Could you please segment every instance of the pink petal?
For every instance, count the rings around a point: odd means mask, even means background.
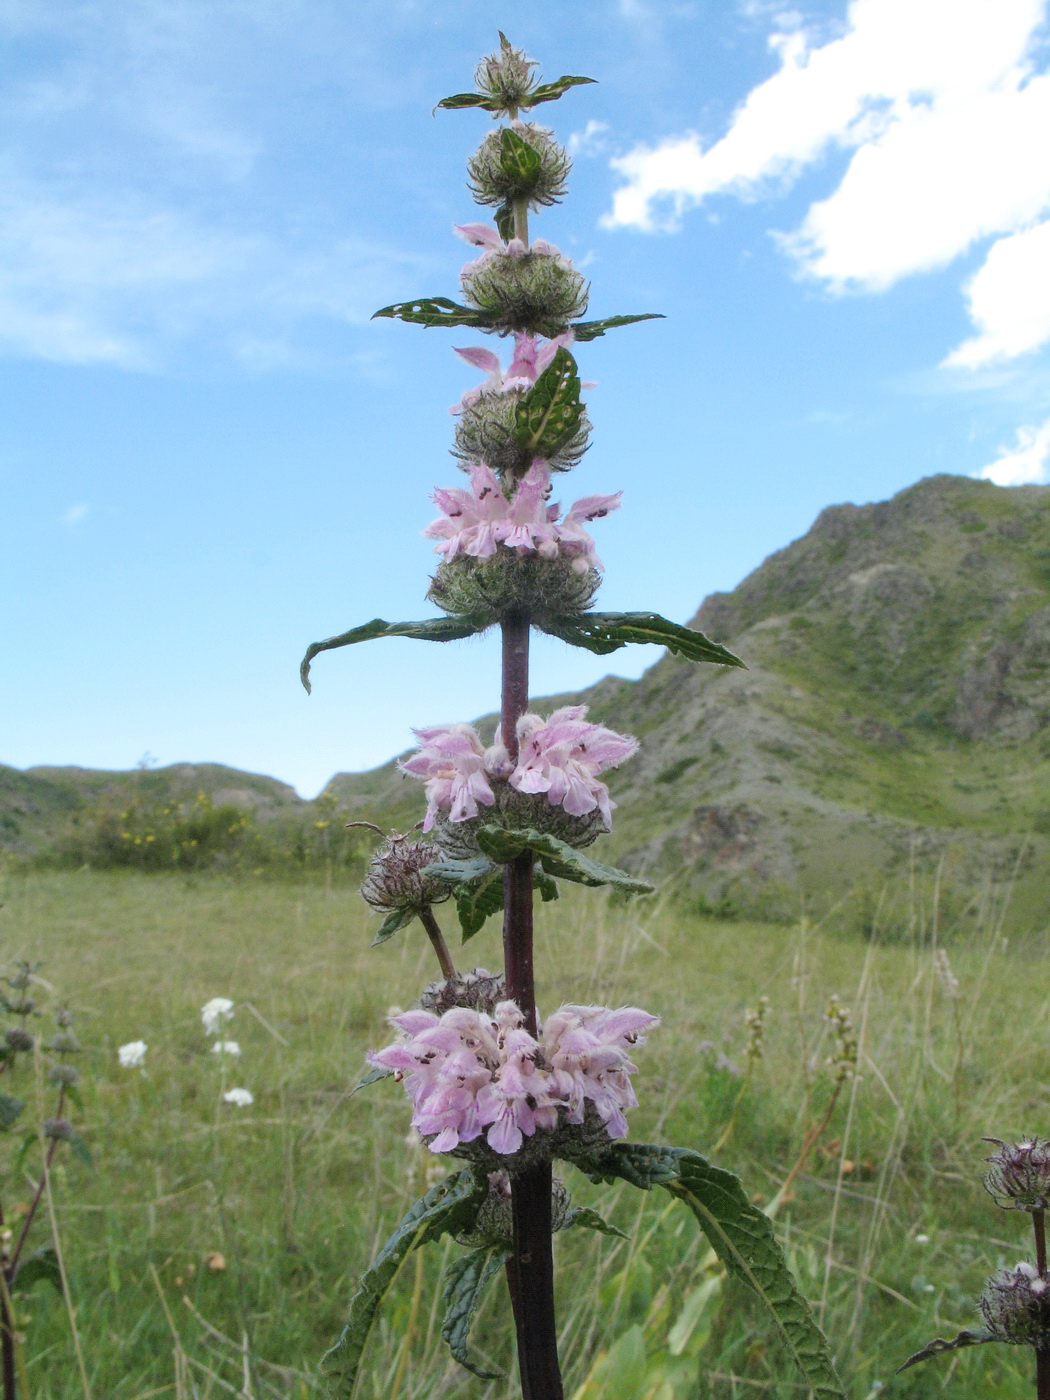
[[[479,246],[498,251],[503,249],[503,241],[498,232],[494,227],[481,223],[471,223],[462,225],[454,225],[455,232],[466,241],[475,246]]]

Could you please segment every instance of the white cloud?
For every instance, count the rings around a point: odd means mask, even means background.
[[[974,369],[988,364],[1013,358],[1035,349],[1050,339],[1050,220],[998,241],[989,250],[987,258],[966,289],[970,315],[980,333],[957,347],[944,362],[947,366]]]
[[[779,71],[749,92],[723,137],[706,148],[695,133],[675,136],[652,148],[640,147],[612,163],[627,181],[615,194],[607,227],[673,228],[686,210],[719,193],[750,199],[777,192],[837,148],[854,152],[832,195],[811,205],[798,230],[780,239],[802,270],[834,290],[883,290],[904,276],[945,266],[980,240],[1002,234],[1010,242],[1050,208],[1050,162],[1046,157],[1050,115],[1050,75],[1033,71],[1031,51],[1036,31],[1047,14],[1044,0],[852,0],[842,35],[820,45],[802,30],[776,32],[769,41],[779,57]],[[1003,275],[981,271],[971,287],[972,310],[982,328],[981,355],[1010,355],[1041,342],[1050,332],[1045,316],[1029,318],[1027,331],[1020,330],[1013,310],[1002,327],[996,312]],[[1029,250],[1018,247],[998,253],[998,263],[1023,262]],[[986,265],[996,266],[997,242]]]
[[[0,184],[0,351],[74,364],[106,363],[139,370],[157,366],[177,343],[217,341],[225,352],[258,368],[294,361],[297,324],[312,319],[362,324],[418,259],[354,240],[314,238],[303,247],[274,233],[251,233],[209,224],[191,214],[150,206],[134,196],[91,198],[23,180],[8,171]]]
[[[73,504],[63,513],[62,522],[67,525],[74,526],[81,522],[88,514],[90,510],[90,504],[82,502]]]
[[[975,473],[978,478],[991,481],[1000,486],[1012,486],[1047,483],[1048,477],[1048,460],[1050,456],[1050,418],[1040,425],[1022,427],[1017,430],[1015,444],[1011,449],[1002,448],[998,458]]]
[[[590,118],[583,130],[571,133],[566,144],[571,155],[576,156],[593,157],[602,153],[607,147],[608,123]]]

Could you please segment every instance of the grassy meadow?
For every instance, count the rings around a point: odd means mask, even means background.
[[[379,1082],[348,1100],[367,1048],[385,1042],[387,1009],[409,1004],[432,973],[418,927],[371,951],[372,920],[351,886],[199,876],[16,871],[0,879],[4,960],[29,957],[77,1014],[84,1111],[74,1116],[95,1160],[92,1170],[64,1151],[52,1175],[54,1209],[84,1366],[81,1373],[65,1301],[43,1282],[15,1300],[32,1400],[217,1400],[228,1395],[301,1400],[325,1394],[317,1359],[336,1336],[357,1275],[441,1162],[407,1141],[409,1110],[397,1085]],[[1028,1255],[1025,1218],[999,1212],[980,1187],[981,1134],[1050,1133],[1050,989],[1045,936],[1005,940],[994,917],[964,941],[927,901],[885,940],[827,928],[703,921],[655,898],[626,905],[581,889],[537,913],[541,1009],[566,1001],[640,1004],[664,1020],[641,1051],[631,1138],[708,1149],[733,1126],[718,1156],[765,1202],[773,1199],[834,1092],[825,1006],[835,992],[851,1007],[860,1045],[860,1076],[844,1084],[828,1121],[777,1212],[778,1229],[805,1292],[822,1314],[852,1400],[936,1395],[1011,1400],[1031,1393],[1029,1351],[999,1345],[970,1349],[894,1377],[895,1366],[933,1337],[975,1324],[974,1300],[989,1272]],[[691,1217],[663,1193],[595,1187],[565,1166],[576,1203],[595,1204],[631,1235],[631,1242],[575,1230],[558,1239],[563,1359],[572,1400],[676,1400],[805,1396],[752,1300],[721,1278]],[[478,1381],[451,1361],[440,1337],[439,1270],[459,1247],[449,1242],[418,1252],[403,1267],[372,1337],[358,1394],[365,1400],[497,1400],[517,1394],[514,1380]],[[513,1368],[512,1333],[500,1288],[493,1291],[474,1330],[475,1352],[497,1368]],[[220,994],[238,1003],[229,1031],[244,1053],[223,1070],[201,1029],[200,1005]],[[3,1203],[9,1223],[34,1190],[35,1156],[17,1162],[20,1136],[5,1140]],[[764,1056],[746,1079],[744,1012],[768,995]],[[463,966],[501,964],[494,920],[461,956]],[[118,1067],[116,1046],[140,1038],[149,1044],[146,1072]],[[222,1105],[219,1093],[231,1084],[251,1089],[252,1107]],[[23,1061],[9,1090],[33,1097],[33,1067]],[[934,955],[943,944],[959,987],[953,996]],[[42,1211],[33,1243],[46,1244],[50,1224]]]

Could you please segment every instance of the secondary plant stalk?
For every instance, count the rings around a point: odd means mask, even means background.
[[[1035,1241],[1036,1267],[1040,1277],[1045,1279],[1047,1270],[1047,1256],[1044,1209],[1037,1209],[1032,1211],[1032,1219]],[[1050,1348],[1036,1346],[1036,1388],[1037,1400],[1050,1400]]]
[[[564,1400],[557,1348],[552,1241],[552,1169],[547,1161],[512,1177],[513,1252],[507,1264],[508,1284],[515,1319],[523,1400]],[[526,853],[507,865],[504,875],[504,960],[507,996],[516,1002],[524,1015],[526,1028],[535,1036],[537,1024],[533,956],[532,854]],[[528,706],[529,654],[529,617],[520,613],[506,618],[502,625],[503,658],[502,673],[501,735],[513,763],[518,759],[517,722]]]

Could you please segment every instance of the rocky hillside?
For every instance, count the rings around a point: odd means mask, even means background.
[[[710,595],[692,622],[746,659],[748,671],[692,665],[666,656],[635,683],[608,678],[580,696],[604,722],[639,735],[643,750],[611,780],[620,811],[605,850],[629,866],[652,870],[714,908],[776,912],[807,906],[819,914],[858,886],[874,907],[890,876],[941,871],[945,889],[1001,899],[1010,883],[1016,918],[1050,923],[1050,611],[1050,487],[1004,488],[944,474],[923,481],[884,503],[827,508],[805,536],[769,558],[732,592]],[[408,821],[415,795],[388,765],[366,775],[337,774],[329,791],[360,814]]]
[[[609,677],[583,694],[535,702],[542,712],[570,699],[588,702],[594,717],[639,736],[642,752],[611,779],[619,809],[615,831],[603,844],[604,857],[653,872],[688,898],[723,911],[820,914],[847,895],[885,923],[884,889],[940,875],[947,916],[967,902],[1002,900],[1010,886],[1014,918],[1030,928],[1050,921],[1050,487],[1004,488],[944,474],[922,481],[885,503],[827,508],[805,536],[769,558],[734,590],[706,598],[693,623],[744,657],[748,671],[693,665],[664,656],[636,683]],[[0,822],[15,823],[25,841],[113,776],[68,769],[0,770]],[[421,814],[420,790],[389,763],[366,774],[336,774],[320,800],[348,814],[406,828]],[[299,799],[279,782],[215,767],[182,765],[119,778],[130,783],[208,783],[216,798],[286,812]]]

